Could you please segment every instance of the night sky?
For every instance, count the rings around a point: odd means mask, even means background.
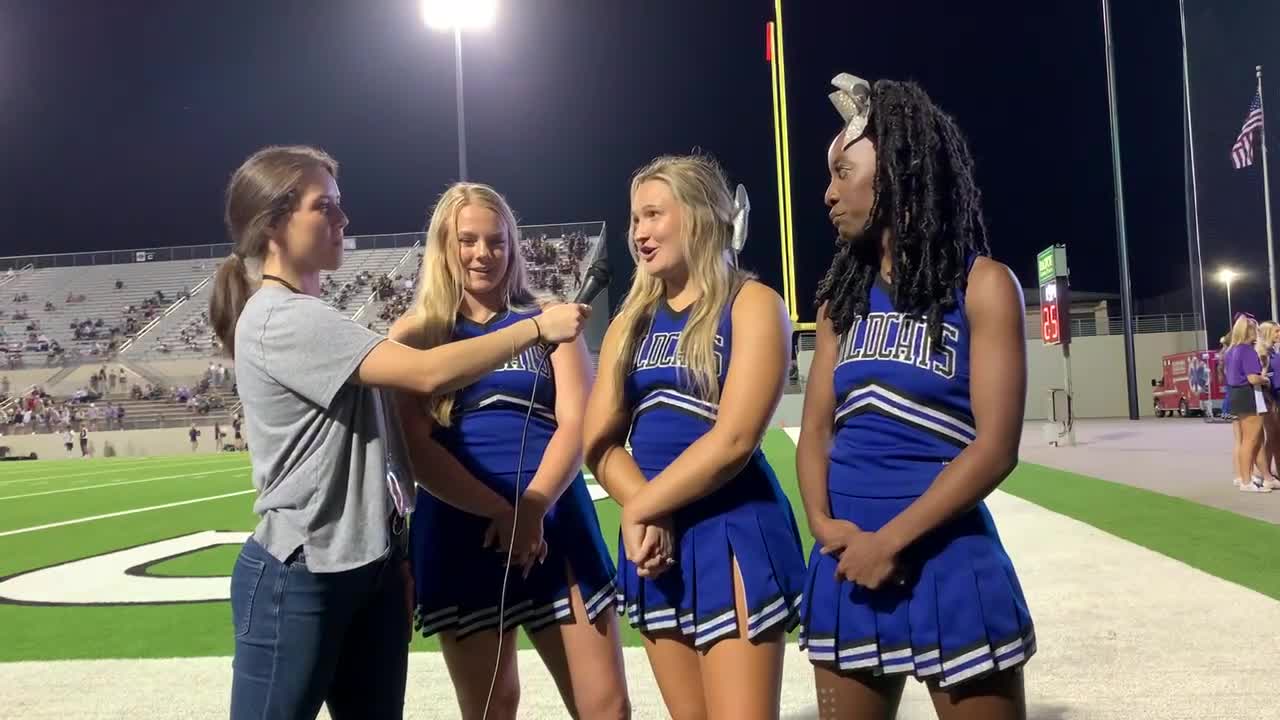
[[[163,2],[132,0],[0,0],[0,194],[9,231],[0,253],[19,254],[222,242],[221,203],[226,178],[242,159],[265,143],[307,143],[322,146],[339,160],[350,234],[420,231],[435,198],[457,174],[452,36],[424,28],[414,0]],[[523,223],[607,220],[616,275],[631,271],[624,247],[630,173],[657,154],[700,149],[714,154],[753,195],[752,233],[743,262],[780,289],[774,150],[764,26],[774,13],[771,0],[604,2],[597,0],[505,0],[493,29],[464,37],[468,156],[471,179],[492,184],[509,198]],[[917,80],[960,122],[975,152],[995,254],[1033,286],[1035,252],[1054,242],[1067,243],[1075,289],[1112,292],[1119,288],[1100,4],[1068,0],[996,5],[919,0],[909,3],[785,2],[794,218],[802,317],[809,319],[813,286],[829,260],[833,235],[822,204],[826,145],[840,123],[825,96],[834,73]],[[1135,296],[1147,299],[1188,285],[1179,10],[1176,0],[1115,4],[1116,52],[1129,239]],[[1204,249],[1206,266],[1256,263],[1262,210],[1259,172],[1231,173],[1228,152],[1253,93],[1251,45],[1237,42],[1235,56],[1192,72],[1201,165],[1217,163],[1216,174],[1201,172],[1201,197],[1230,182],[1230,197],[1255,226],[1219,231]],[[1265,311],[1265,282],[1257,271],[1236,299]],[[1198,101],[1197,72],[1219,78],[1213,100]]]

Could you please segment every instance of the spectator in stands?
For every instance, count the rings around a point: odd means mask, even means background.
[[[122,289],[126,286],[123,281],[119,279],[115,279],[114,286],[117,291]]]
[[[589,309],[579,306],[550,307],[539,318],[479,338],[421,351],[388,341],[320,301],[319,275],[340,267],[346,216],[340,207],[335,162],[321,151],[303,147],[273,147],[256,152],[234,173],[227,190],[226,217],[234,252],[218,269],[211,297],[210,319],[228,353],[236,362],[236,378],[255,442],[250,450],[260,523],[243,548],[231,575],[231,610],[237,627],[230,706],[231,718],[312,716],[324,701],[335,717],[398,718],[403,716],[410,623],[411,578],[403,546],[406,512],[412,508],[412,477],[388,472],[389,451],[399,436],[383,431],[376,386],[423,394],[449,392],[498,367],[540,341],[559,343],[575,339]],[[299,464],[285,461],[302,455],[313,461]],[[259,586],[279,588],[276,593],[254,592]],[[358,632],[358,643],[342,640]]]
[[[0,397],[7,397],[11,390],[11,385],[9,377],[6,375],[0,378]]]

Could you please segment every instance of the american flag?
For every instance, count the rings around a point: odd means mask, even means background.
[[[1232,148],[1232,160],[1234,167],[1238,170],[1253,164],[1254,149],[1253,142],[1253,133],[1263,126],[1263,113],[1261,99],[1259,93],[1255,92],[1247,116],[1240,133]]]

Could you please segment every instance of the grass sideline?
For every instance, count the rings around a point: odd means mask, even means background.
[[[1280,541],[1280,527],[1164,495],[1023,462],[1002,487],[1005,491],[1279,600],[1280,578],[1270,571],[1270,552]],[[233,492],[251,487],[245,455],[138,459],[125,458],[0,464],[0,533],[21,528]],[[229,655],[232,649],[229,609],[226,602],[137,606],[65,606],[43,607],[0,604],[0,627],[5,627],[6,642],[0,644],[0,661]],[[238,496],[0,537],[0,577],[203,530],[251,530],[257,520],[251,511],[252,495]],[[153,565],[151,574],[179,576],[222,576],[228,573],[238,548],[221,546]],[[783,431],[770,430],[763,446],[798,517],[806,550],[810,547],[794,473],[794,444]],[[607,543],[615,550],[619,508],[606,499],[596,504]],[[437,641],[416,636],[411,649],[418,651],[438,650]],[[619,619],[625,645],[639,645],[639,635]]]

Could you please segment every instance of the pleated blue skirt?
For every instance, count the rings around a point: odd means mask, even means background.
[[[617,608],[643,634],[677,630],[700,650],[720,639],[738,636],[732,564],[736,560],[742,578],[747,612],[746,624],[748,639],[753,640],[774,627],[789,631],[797,625],[805,576],[803,552],[791,507],[779,489],[767,464],[754,463],[714,494],[683,509],[674,518],[677,563],[655,579],[641,578],[619,543]]]
[[[495,630],[499,624],[499,602],[507,554],[481,545],[490,520],[456,509],[420,489],[410,527],[416,599],[415,627],[424,637],[443,631],[453,631],[459,640],[483,630]],[[584,478],[580,474],[547,513],[542,524],[549,552],[544,563],[535,567],[526,579],[517,568],[510,570],[502,626],[506,630],[519,625],[532,634],[557,622],[570,621],[572,613],[566,563],[583,600],[588,622],[592,622],[613,603],[616,594],[615,569],[605,544]]]
[[[909,582],[904,586],[885,587],[872,591],[834,577],[838,558],[822,555],[816,545],[812,550],[802,613],[800,644],[813,663],[842,671],[887,674],[910,674],[919,679],[936,679],[941,687],[952,686],[1026,663],[1036,650],[1033,624],[1019,581],[984,503],[912,545],[897,559]],[[833,517],[851,521],[867,532],[877,530],[907,507],[915,498],[859,497],[830,493]]]

